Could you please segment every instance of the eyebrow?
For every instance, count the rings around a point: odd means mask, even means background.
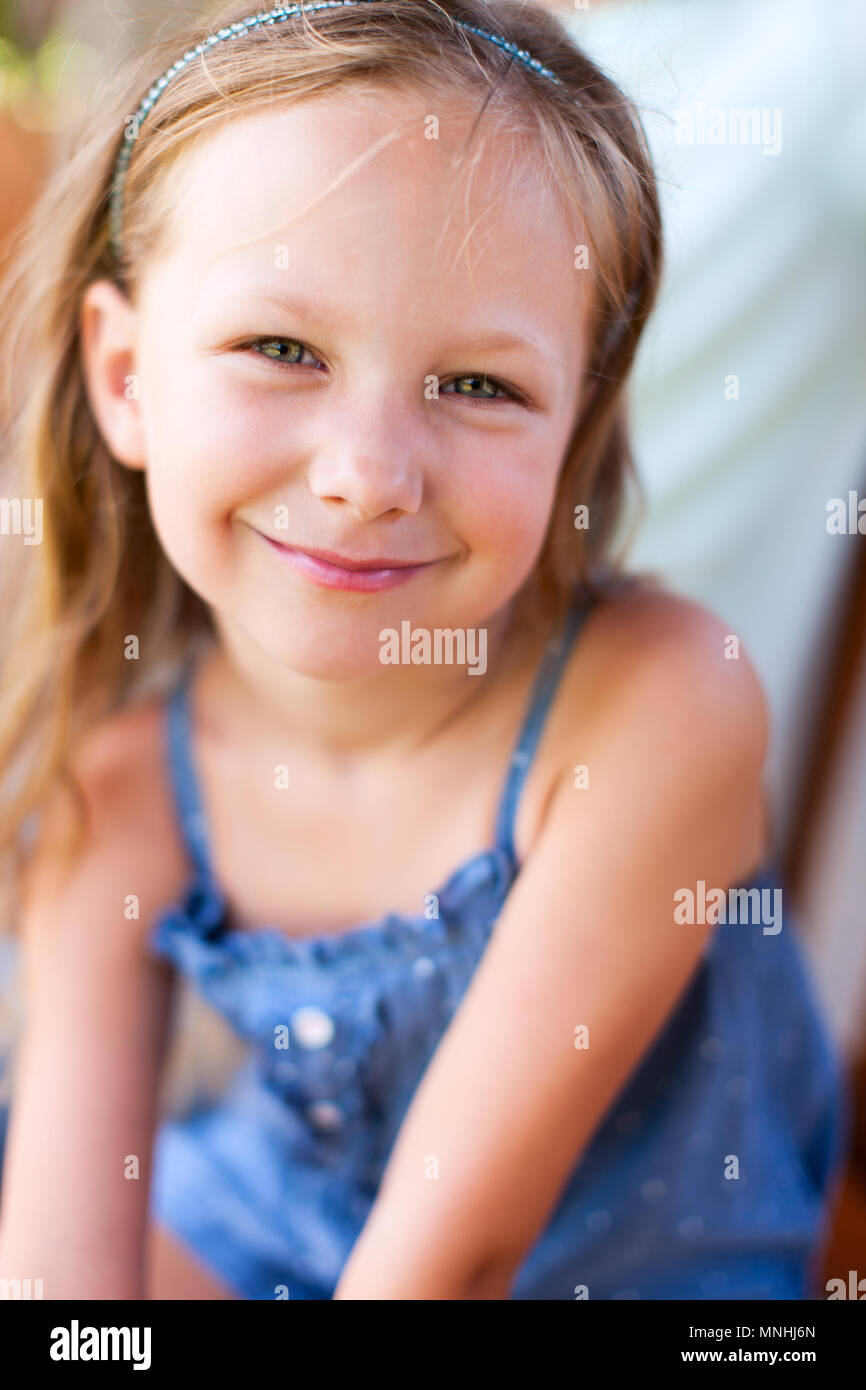
[[[493,327],[476,329],[460,336],[452,345],[452,349],[462,353],[488,352],[492,353],[512,351],[538,356],[546,362],[560,364],[560,357],[529,329],[521,333]],[[331,304],[316,296],[285,293],[280,295],[266,288],[258,289],[253,288],[241,297],[233,294],[227,297],[238,302],[240,307],[246,307],[254,301],[266,304],[279,312],[310,321],[348,322],[339,304]]]

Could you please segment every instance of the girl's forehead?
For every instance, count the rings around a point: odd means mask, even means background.
[[[171,171],[175,184],[170,229],[156,277],[171,311],[215,331],[244,299],[289,299],[302,293],[311,301],[340,305],[339,322],[361,326],[376,320],[420,332],[483,313],[538,339],[556,357],[578,353],[586,290],[585,277],[575,270],[574,247],[585,238],[577,218],[551,190],[524,142],[492,123],[489,131],[471,139],[476,108],[417,95],[402,100],[390,94],[387,102],[320,98],[222,123]]]
[[[198,262],[213,261],[243,246],[258,244],[262,253],[272,255],[276,245],[321,247],[323,237],[359,248],[376,241],[393,252],[397,241],[405,258],[413,254],[442,271],[460,250],[477,258],[493,249],[514,273],[528,250],[569,263],[579,222],[542,168],[536,148],[493,119],[474,130],[478,107],[458,98],[416,92],[380,94],[375,102],[366,94],[343,94],[285,105],[218,123],[184,151],[169,174],[171,233],[168,246]]]

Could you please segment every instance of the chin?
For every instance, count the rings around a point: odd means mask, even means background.
[[[300,615],[289,620],[282,631],[273,627],[250,634],[274,665],[316,680],[340,682],[375,677],[387,669],[379,660],[380,643],[376,632],[372,632],[368,641],[361,632],[351,630],[351,617],[330,634],[308,618]]]

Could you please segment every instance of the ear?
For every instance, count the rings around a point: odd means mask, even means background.
[[[107,278],[88,285],[82,300],[79,323],[83,368],[89,402],[101,434],[112,456],[127,467],[143,470],[147,467],[146,445],[136,372],[137,310],[123,292]]]

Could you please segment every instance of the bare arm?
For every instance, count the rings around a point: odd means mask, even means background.
[[[626,625],[610,645],[621,653],[617,672],[599,685],[592,718],[582,718],[564,751],[567,764],[537,842],[510,894],[469,989],[417,1090],[396,1141],[376,1202],[337,1286],[336,1299],[506,1299],[513,1276],[543,1229],[570,1174],[608,1107],[674,1009],[714,927],[674,923],[674,892],[702,880],[724,887],[756,867],[762,820],[760,777],[766,738],[763,698],[747,662],[723,659],[724,628],[699,609],[653,600],[656,620],[649,645]],[[589,765],[590,789],[575,790],[571,770],[578,763]],[[575,1028],[588,1028],[588,1048],[575,1048]],[[430,1155],[438,1161],[438,1178],[427,1176]]]
[[[152,907],[145,884],[155,884],[141,849],[142,825],[117,808],[116,798],[90,799],[92,825],[80,857],[64,870],[55,849],[69,812],[60,792],[46,814],[40,840],[23,878],[21,926],[25,1022],[16,1063],[0,1205],[0,1278],[42,1278],[45,1298],[143,1299],[144,1259],[151,1156],[159,1081],[171,995],[171,971],[145,954],[140,930]],[[124,916],[125,899],[132,893],[140,896],[139,920]]]

